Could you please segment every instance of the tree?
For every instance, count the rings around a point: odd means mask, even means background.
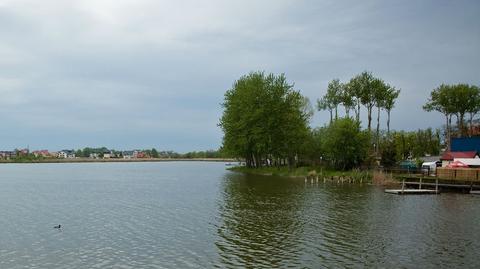
[[[377,147],[377,151],[379,147],[380,125],[380,115],[381,109],[385,107],[385,104],[387,96],[388,90],[390,86],[386,84],[383,80],[376,78],[375,78],[372,83],[372,87],[374,100],[374,104],[377,108],[377,124],[376,129]]]
[[[454,105],[452,101],[452,93],[451,89],[452,87],[448,85],[443,84],[431,91],[430,97],[427,102],[422,108],[426,111],[436,111],[441,113],[445,115],[446,121],[446,138],[447,150],[450,150],[451,123],[451,116],[455,113],[455,109]]]
[[[397,97],[398,98],[400,91],[401,90],[396,90],[395,87],[389,87],[388,91],[386,95],[384,106],[384,108],[387,112],[387,133],[390,133],[390,122],[391,110],[394,108]]]
[[[330,122],[332,122],[333,118],[333,111],[335,111],[335,119],[339,118],[338,117],[338,106],[342,101],[342,97],[343,85],[344,84],[340,83],[339,79],[334,79],[328,83],[327,92],[320,100],[317,100],[317,107],[319,111],[322,110],[329,110],[330,114]]]
[[[287,83],[286,78],[283,74],[276,76],[272,74],[266,75],[262,72],[253,72],[235,81],[233,87],[226,92],[223,104],[224,111],[219,124],[224,133],[223,142],[223,149],[233,156],[244,157],[248,167],[259,167],[268,160],[273,161],[277,164],[282,163],[294,164],[297,157],[310,132],[308,123],[313,113],[308,100],[297,91],[293,90],[293,85]]]
[[[350,110],[355,109],[356,102],[354,94],[353,94],[349,84],[348,83],[346,84],[342,84],[342,90],[340,95],[341,103],[344,106],[345,110],[346,117],[350,117]]]
[[[154,148],[152,148],[151,151],[151,157],[154,158],[159,158],[159,154],[157,150]]]
[[[470,137],[472,135],[473,127],[473,119],[476,114],[480,111],[480,88],[476,86],[472,85],[473,86],[469,86],[468,92],[469,90],[468,107],[467,111],[469,114],[469,133]]]
[[[364,132],[361,130],[359,122],[350,118],[339,118],[331,123],[324,131],[324,140],[322,148],[323,148],[327,159],[330,160],[335,167],[343,170],[358,166],[366,159],[369,146],[369,132]]]
[[[333,111],[334,107],[333,106],[325,96],[320,99],[317,100],[317,107],[318,111],[327,110],[329,111],[330,115],[330,124],[333,120]]]

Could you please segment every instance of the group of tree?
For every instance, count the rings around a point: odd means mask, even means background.
[[[334,118],[337,119],[339,106],[345,107],[345,116],[349,118],[351,109],[355,112],[355,118],[358,123],[360,120],[360,113],[362,104],[366,109],[368,122],[367,127],[369,131],[371,130],[373,109],[377,107],[377,121],[376,132],[379,133],[380,129],[380,114],[381,110],[385,110],[387,114],[387,132],[390,132],[390,120],[391,112],[399,95],[400,91],[383,80],[374,76],[369,72],[365,71],[360,74],[356,75],[347,82],[343,83],[338,79],[334,79],[329,82],[326,94],[322,98],[317,101],[317,106],[318,110],[328,110],[330,113],[330,123],[332,123]]]
[[[222,149],[231,156],[244,158],[248,167],[258,167],[264,165],[295,165],[299,163],[314,164],[323,163],[341,170],[373,164],[380,159],[383,166],[393,166],[402,160],[440,154],[442,147],[442,140],[448,142],[452,128],[451,122],[452,116],[456,116],[458,135],[468,134],[464,117],[469,116],[469,126],[472,127],[474,116],[480,111],[480,93],[478,87],[465,84],[449,85],[442,85],[432,91],[430,98],[424,109],[428,111],[438,111],[444,114],[447,122],[447,136],[443,139],[440,130],[427,129],[414,131],[390,131],[390,115],[401,90],[399,90],[368,72],[364,72],[355,76],[345,83],[337,79],[330,81],[325,95],[317,101],[317,109],[328,110],[330,115],[330,123],[320,128],[309,129],[309,121],[313,113],[308,99],[304,97],[289,84],[283,74],[278,76],[261,72],[253,72],[236,81],[231,89],[226,92],[223,104],[224,111],[219,124],[224,133]],[[367,110],[367,129],[361,130],[360,113],[362,106]],[[380,115],[383,109],[387,115],[386,131],[380,130]],[[376,132],[372,131],[372,113],[377,112],[377,121]],[[339,115],[339,106],[344,106],[345,112],[343,117]],[[355,116],[349,115],[352,110]]]
[[[439,129],[433,130],[430,128],[426,128],[428,129],[407,132],[405,131],[394,131],[389,134],[385,134],[381,135],[380,142],[381,162],[383,166],[388,167],[395,166],[398,162],[403,160],[421,158],[428,155],[433,156],[439,156],[441,149],[441,133]]]
[[[309,121],[313,113],[309,101],[297,91],[293,89],[293,85],[288,83],[284,75],[265,74],[264,72],[253,72],[235,81],[231,89],[226,92],[223,104],[224,111],[219,124],[224,133],[223,142],[223,149],[230,155],[244,158],[248,167],[258,167],[264,164],[284,164],[295,165],[298,155],[304,150],[305,142],[310,134]]]
[[[424,110],[429,111],[436,111],[441,113],[445,116],[446,128],[446,138],[447,148],[449,148],[450,139],[455,126],[452,126],[452,117],[455,116],[456,120],[456,136],[463,136],[472,135],[472,130],[474,117],[480,110],[480,89],[478,86],[466,84],[461,84],[449,85],[443,84],[431,91],[429,100],[423,107]],[[466,123],[466,115],[470,117],[467,125]]]

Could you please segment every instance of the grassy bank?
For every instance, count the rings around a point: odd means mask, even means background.
[[[360,181],[361,178],[363,182],[372,182],[372,171],[357,171],[353,170],[349,171],[343,171],[327,170],[321,167],[299,167],[295,168],[283,167],[270,167],[250,168],[242,166],[237,166],[235,167],[228,168],[228,170],[243,173],[260,175],[292,177],[304,178],[310,175],[315,174],[315,178],[317,175],[322,181],[324,177],[328,179],[337,178],[342,178],[351,179],[355,181]]]

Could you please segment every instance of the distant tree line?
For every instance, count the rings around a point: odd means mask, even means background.
[[[195,151],[184,153],[179,153],[171,150],[167,151],[159,151],[154,148],[148,149],[135,150],[142,153],[143,158],[172,158],[177,159],[184,158],[188,159],[193,158],[225,158],[229,157],[220,150]],[[83,149],[79,149],[75,151],[77,157],[82,157],[87,158],[92,156],[92,154],[100,158],[103,158],[105,153],[111,154],[111,158],[123,158],[123,156],[126,151],[121,150],[109,149],[105,147],[94,148],[86,147]]]

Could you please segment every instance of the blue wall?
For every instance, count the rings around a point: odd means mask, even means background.
[[[466,137],[462,138],[452,138],[451,142],[451,151],[455,152],[458,151],[475,151],[480,152],[480,137],[473,137],[467,138],[469,137]]]

